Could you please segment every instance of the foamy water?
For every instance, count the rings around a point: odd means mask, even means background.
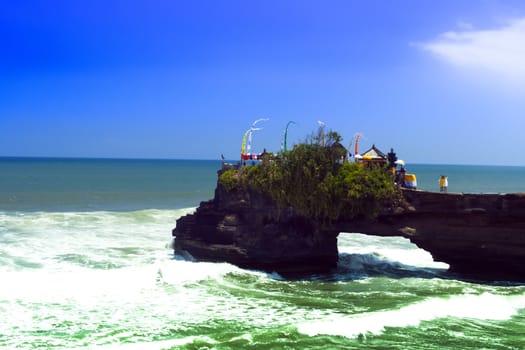
[[[11,210],[0,208],[0,349],[187,349],[296,348],[479,349],[483,348],[518,349],[524,347],[525,319],[525,286],[506,282],[487,284],[458,280],[447,272],[447,264],[433,261],[431,255],[399,237],[375,237],[342,232],[338,239],[340,257],[338,267],[331,274],[313,276],[299,280],[287,280],[275,273],[245,270],[226,263],[193,262],[173,255],[171,233],[177,218],[193,211],[201,198],[200,187],[213,188],[214,184],[182,181],[169,185],[176,190],[172,201],[193,202],[186,209],[130,209],[127,207],[165,207],[168,197],[161,193],[163,181],[170,182],[163,170],[197,179],[208,166],[183,162],[180,169],[178,162],[74,161],[70,169],[62,169],[68,162],[39,162],[46,177],[32,177],[35,172],[13,173],[13,179],[0,183],[0,192],[10,195],[0,199]],[[76,180],[64,187],[51,175],[69,173]],[[136,182],[118,183],[129,172],[135,173]],[[124,199],[126,203],[115,211],[110,209]],[[23,176],[36,184],[23,185]],[[16,187],[1,188],[6,182]],[[91,177],[84,174],[103,171]],[[105,188],[112,192],[97,193]],[[47,191],[62,188],[62,192]]]
[[[275,274],[245,270],[226,263],[191,262],[172,255],[169,233],[176,218],[194,210],[190,208],[174,211],[151,210],[134,212],[0,213],[1,264],[0,317],[5,321],[0,324],[0,348],[34,348],[43,346],[53,348],[134,349],[145,345],[149,348],[178,348],[201,342],[208,345],[222,344],[215,336],[227,331],[232,324],[241,324],[244,330],[229,337],[228,342],[254,345],[253,335],[248,329],[293,329],[307,337],[341,336],[353,341],[362,336],[380,336],[387,329],[418,327],[421,323],[450,318],[499,322],[510,321],[525,308],[525,295],[522,287],[481,286],[442,278],[447,266],[433,261],[431,256],[402,238],[381,238],[348,233],[339,235],[339,247],[342,258],[339,267],[331,277],[314,276],[311,280],[287,281]],[[378,271],[385,268],[400,279],[383,277]],[[404,279],[406,271],[413,275]],[[206,330],[193,332],[194,327]]]
[[[418,326],[424,321],[430,321],[441,318],[461,318],[466,320],[495,320],[502,321],[511,319],[520,310],[525,308],[525,294],[513,296],[502,296],[485,292],[480,295],[464,295],[446,298],[431,298],[394,310],[358,314],[349,316],[336,315],[327,317],[321,321],[300,324],[298,328],[300,332],[313,336],[322,334],[327,335],[342,336],[353,338],[363,335],[373,334],[377,335],[382,333],[386,327],[404,328],[409,326],[414,327]]]

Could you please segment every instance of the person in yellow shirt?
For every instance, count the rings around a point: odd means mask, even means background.
[[[444,192],[445,193],[447,192],[448,182],[448,177],[443,175],[441,175],[439,181],[440,188],[440,192]]]

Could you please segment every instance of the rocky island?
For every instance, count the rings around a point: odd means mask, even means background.
[[[352,164],[338,162],[339,156],[333,148],[311,144],[294,148],[284,161],[272,160],[258,166],[235,169],[226,167],[220,170],[214,198],[200,204],[195,213],[179,218],[173,233],[175,240],[175,253],[189,254],[197,260],[233,263],[240,267],[273,271],[283,274],[305,274],[326,272],[335,267],[338,261],[337,237],[342,232],[354,232],[382,236],[402,236],[433,255],[434,260],[449,264],[451,270],[463,276],[488,280],[506,280],[525,281],[525,194],[467,194],[439,193],[401,189],[393,184],[391,173],[379,167],[368,169]],[[289,169],[281,172],[278,167]]]

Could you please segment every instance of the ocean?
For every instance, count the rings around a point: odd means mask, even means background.
[[[247,270],[225,263],[191,262],[173,254],[171,232],[178,218],[195,210],[201,201],[212,198],[220,161],[0,158],[0,349],[385,349],[525,349],[525,284],[498,281],[493,283],[459,279],[446,271],[447,264],[433,261],[431,255],[399,237],[376,237],[353,233],[340,233],[338,241],[340,260],[337,269],[326,275],[315,275],[297,280],[287,280],[275,273]],[[449,175],[449,192],[503,193],[525,191],[525,167],[409,165],[406,171],[417,174],[418,188],[439,191],[439,175]]]

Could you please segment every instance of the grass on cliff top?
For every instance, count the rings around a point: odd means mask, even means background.
[[[361,216],[371,218],[376,217],[382,210],[392,208],[399,204],[402,197],[399,190],[394,184],[393,177],[385,166],[362,167],[352,162],[340,162],[341,157],[346,155],[346,150],[338,143],[341,139],[337,133],[331,132],[325,136],[326,142],[322,146],[319,138],[312,137],[312,141],[296,145],[290,152],[280,153],[276,156],[267,156],[260,165],[227,170],[220,175],[219,184],[229,191],[239,186],[257,189],[271,197],[281,207],[292,207],[305,216],[328,222],[343,219],[349,219]]]

